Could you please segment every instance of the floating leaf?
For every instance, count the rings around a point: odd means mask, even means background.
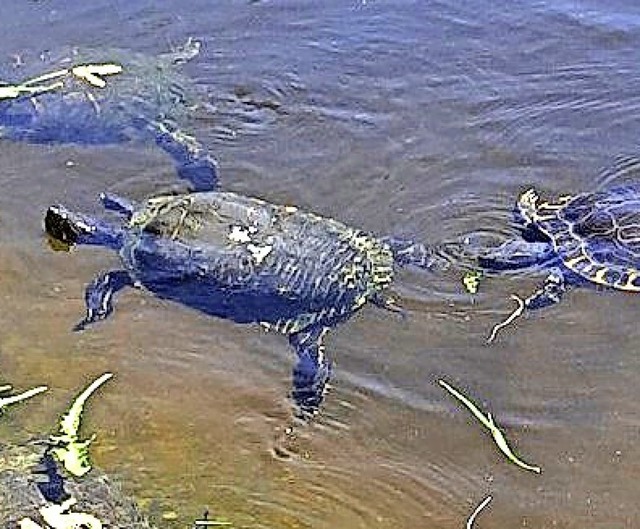
[[[463,277],[462,281],[468,293],[473,294],[477,293],[480,281],[482,279],[483,275],[481,271],[472,271],[467,272]]]

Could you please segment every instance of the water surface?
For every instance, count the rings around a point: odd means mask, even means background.
[[[19,427],[35,432],[48,428],[80,386],[107,370],[117,373],[89,408],[87,430],[100,433],[94,447],[98,464],[120,477],[162,525],[184,528],[206,508],[246,528],[460,528],[475,506],[490,492],[495,500],[476,522],[481,528],[637,527],[640,521],[638,473],[640,410],[637,297],[594,290],[573,291],[561,305],[521,320],[490,347],[484,344],[489,328],[512,310],[508,294],[533,292],[542,277],[496,278],[485,281],[474,300],[464,293],[456,273],[437,276],[411,270],[400,273],[394,288],[408,317],[368,307],[328,336],[327,347],[335,362],[333,385],[317,422],[288,434],[292,411],[287,396],[292,358],[285,339],[256,328],[213,319],[138,291],[122,292],[113,318],[79,335],[70,331],[83,313],[83,287],[97,272],[118,266],[116,255],[86,247],[68,254],[51,252],[42,236],[41,220],[48,204],[58,202],[97,213],[96,195],[105,189],[140,198],[174,182],[173,164],[153,147],[82,148],[4,143],[0,151],[0,360],[3,378],[21,388],[46,383],[53,389],[3,418],[6,436]],[[640,9],[631,0],[562,2],[484,1],[242,2],[96,0],[92,2],[3,2],[0,6],[0,59],[7,65],[67,46],[124,48],[156,55],[195,36],[205,43],[200,58],[185,66],[207,102],[195,117],[194,132],[218,157],[223,188],[281,202],[295,204],[380,234],[407,235],[425,243],[456,240],[463,235],[500,239],[514,234],[510,213],[516,195],[531,185],[547,195],[592,189],[616,155],[637,153],[640,118]],[[508,464],[473,420],[435,382],[443,376],[491,410],[522,457],[545,468],[539,477]],[[170,511],[179,517],[174,523],[161,520]]]

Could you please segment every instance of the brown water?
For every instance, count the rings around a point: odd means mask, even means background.
[[[135,290],[121,293],[114,317],[79,335],[70,331],[83,312],[83,286],[99,271],[118,266],[116,255],[86,247],[68,254],[51,252],[40,233],[43,211],[54,201],[97,213],[96,194],[105,189],[140,197],[173,182],[172,164],[153,148],[121,147],[87,149],[2,143],[0,151],[0,362],[2,378],[20,388],[47,383],[52,391],[2,417],[5,437],[18,428],[45,432],[80,387],[106,370],[117,374],[90,406],[86,430],[99,432],[94,451],[98,465],[120,477],[163,526],[186,527],[206,508],[246,528],[459,528],[487,493],[495,497],[476,522],[480,528],[615,528],[640,526],[639,494],[640,368],[637,296],[593,290],[574,290],[561,305],[522,319],[489,348],[484,342],[490,327],[513,309],[507,295],[533,291],[541,277],[487,279],[473,301],[453,273],[440,277],[409,270],[400,274],[395,287],[408,318],[368,307],[328,336],[328,350],[335,362],[333,384],[318,421],[287,436],[291,353],[283,337],[206,316]],[[598,183],[598,170],[619,155],[637,153],[640,118],[640,9],[631,1],[300,2],[98,1],[0,3],[0,58],[70,45],[126,48],[155,54],[193,35],[204,40],[203,56],[186,67],[215,107],[199,115],[194,131],[220,160],[223,188],[298,205],[381,234],[409,236],[424,242],[513,234],[509,212],[518,193],[532,184],[546,194],[590,189]],[[541,476],[523,472],[500,457],[487,433],[435,383],[442,376],[490,409],[523,459],[543,466]],[[179,517],[174,523],[161,520],[171,510]]]

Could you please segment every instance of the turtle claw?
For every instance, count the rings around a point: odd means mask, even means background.
[[[86,326],[92,322],[85,318],[72,327],[72,331],[75,333],[84,331],[86,328]]]
[[[180,132],[165,124],[157,124],[154,131],[156,144],[170,156],[174,161],[179,178],[186,180],[192,187],[194,191],[210,191],[215,189],[218,183],[217,170],[217,164],[214,158],[209,155],[204,148],[194,137]]]
[[[566,286],[564,278],[560,273],[555,272],[548,275],[542,287],[524,301],[527,309],[535,309],[542,308],[559,303],[566,291]]]

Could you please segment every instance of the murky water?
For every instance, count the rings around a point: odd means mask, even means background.
[[[206,508],[244,528],[458,528],[487,493],[495,498],[477,522],[480,528],[636,527],[640,524],[639,487],[640,368],[637,296],[577,289],[560,305],[521,320],[490,347],[484,344],[488,329],[513,309],[507,295],[532,291],[541,278],[496,278],[485,281],[472,301],[454,273],[438,277],[408,269],[394,285],[408,317],[367,307],[328,337],[328,350],[335,362],[333,384],[318,421],[287,436],[291,412],[287,396],[292,359],[285,338],[214,319],[134,290],[121,293],[113,318],[79,335],[70,331],[83,312],[83,287],[98,271],[117,266],[116,255],[86,247],[67,255],[50,251],[41,234],[42,213],[54,201],[97,212],[96,195],[105,189],[140,197],[173,183],[173,165],[157,149],[127,146],[89,149],[4,143],[0,151],[0,361],[3,378],[20,388],[45,383],[52,387],[48,398],[39,397],[3,417],[5,435],[18,427],[35,432],[48,428],[80,386],[107,369],[117,374],[90,407],[87,430],[100,432],[94,449],[99,465],[121,477],[162,526],[185,527]],[[409,236],[424,242],[454,240],[463,235],[505,237],[513,232],[509,214],[517,193],[532,185],[549,194],[591,189],[616,155],[637,153],[640,118],[640,9],[630,0],[454,2],[270,2],[141,1],[45,2],[6,1],[0,4],[0,59],[6,63],[64,46],[119,47],[156,55],[194,35],[205,42],[201,57],[185,67],[211,105],[199,112],[193,130],[219,159],[223,188],[308,208],[378,233]],[[523,472],[505,461],[479,426],[435,382],[443,376],[491,410],[522,457],[545,468],[541,476]],[[179,517],[174,523],[161,520],[170,511]]]

